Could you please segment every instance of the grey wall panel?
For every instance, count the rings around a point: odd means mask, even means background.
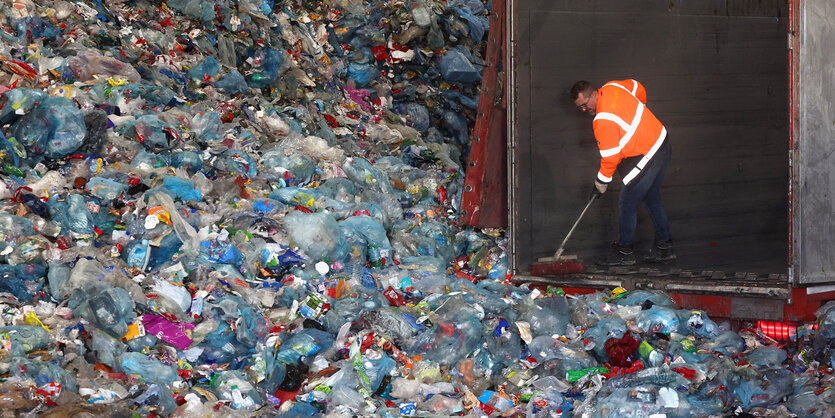
[[[524,214],[518,237],[518,266],[525,270],[535,259],[553,253],[584,205],[600,162],[591,127],[591,117],[577,113],[568,97],[568,89],[577,79],[587,79],[598,85],[613,79],[636,78],[647,87],[649,107],[669,129],[674,154],[663,192],[683,268],[709,268],[711,262],[748,268],[785,274],[787,254],[788,127],[787,26],[785,1],[672,1],[672,9],[657,7],[662,2],[598,0],[594,1],[518,2],[517,106],[520,174],[520,192],[514,205]],[[567,251],[589,259],[600,254],[617,235],[617,184],[593,206],[569,242]],[[652,240],[650,220],[641,212],[636,242],[646,247]]]
[[[788,17],[788,0],[781,1],[765,0],[729,0],[727,6],[727,13],[731,16],[754,16],[777,17],[784,18]]]
[[[684,14],[722,16],[727,15],[732,10],[742,9],[757,10],[764,10],[762,5],[731,5],[727,0],[676,0],[670,1],[648,0],[622,0],[618,1],[602,0],[519,0],[519,9],[536,10],[546,10],[570,12],[603,13],[627,13],[631,14],[638,13],[673,14],[677,15]],[[774,3],[768,1],[764,2],[756,0],[737,0],[730,3]]]
[[[799,100],[800,133],[798,137],[800,177],[795,201],[799,208],[800,217],[795,217],[795,249],[799,266],[799,279],[801,283],[812,283],[828,281],[835,279],[835,206],[835,108],[835,68],[832,64],[832,52],[835,47],[835,1],[806,1],[801,4],[801,19],[804,25],[801,33],[799,57],[800,61]]]

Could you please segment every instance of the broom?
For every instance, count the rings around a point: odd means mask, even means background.
[[[561,274],[580,273],[584,269],[581,261],[579,261],[577,255],[563,255],[566,243],[593,202],[600,194],[596,193],[592,196],[553,256],[540,258],[531,267],[531,274],[536,276]]]

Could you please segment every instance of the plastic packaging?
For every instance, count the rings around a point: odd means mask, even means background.
[[[308,214],[298,211],[294,211],[284,217],[284,225],[293,243],[304,251],[307,256],[316,259],[322,259],[326,258],[337,260],[344,258],[346,251],[345,238],[336,221],[329,213],[314,213]]]
[[[124,371],[129,374],[135,374],[148,381],[164,384],[171,384],[178,378],[176,370],[172,367],[166,365],[155,359],[143,354],[134,352],[127,352],[122,355],[121,360],[121,366]]]
[[[698,309],[683,309],[661,291],[606,289],[580,296],[549,286],[519,285],[509,274],[509,242],[505,229],[462,226],[458,214],[475,120],[478,116],[485,47],[495,14],[491,3],[474,0],[283,2],[248,0],[230,3],[189,0],[113,2],[17,1],[0,10],[5,25],[0,34],[0,324],[0,405],[9,415],[220,416],[604,416],[721,416],[729,414],[831,416],[835,304],[822,306],[817,324],[798,324],[791,344],[776,343],[757,331],[733,329]]]
[[[680,321],[675,311],[671,309],[658,306],[654,306],[651,308],[640,312],[636,318],[637,326],[640,330],[646,333],[658,333],[669,334],[675,332],[679,332]]]

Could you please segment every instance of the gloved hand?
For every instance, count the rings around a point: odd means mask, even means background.
[[[599,196],[606,192],[608,185],[608,183],[604,183],[599,181],[600,180],[595,180],[593,189],[592,190],[589,198],[592,199],[591,198]]]

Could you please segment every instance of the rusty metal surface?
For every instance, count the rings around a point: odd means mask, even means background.
[[[463,224],[480,227],[507,227],[507,156],[506,141],[507,137],[506,122],[507,118],[506,73],[504,66],[506,62],[505,15],[505,0],[494,0],[490,21],[486,60],[487,65],[484,70],[471,146],[468,157],[468,165],[460,205],[461,220]]]

